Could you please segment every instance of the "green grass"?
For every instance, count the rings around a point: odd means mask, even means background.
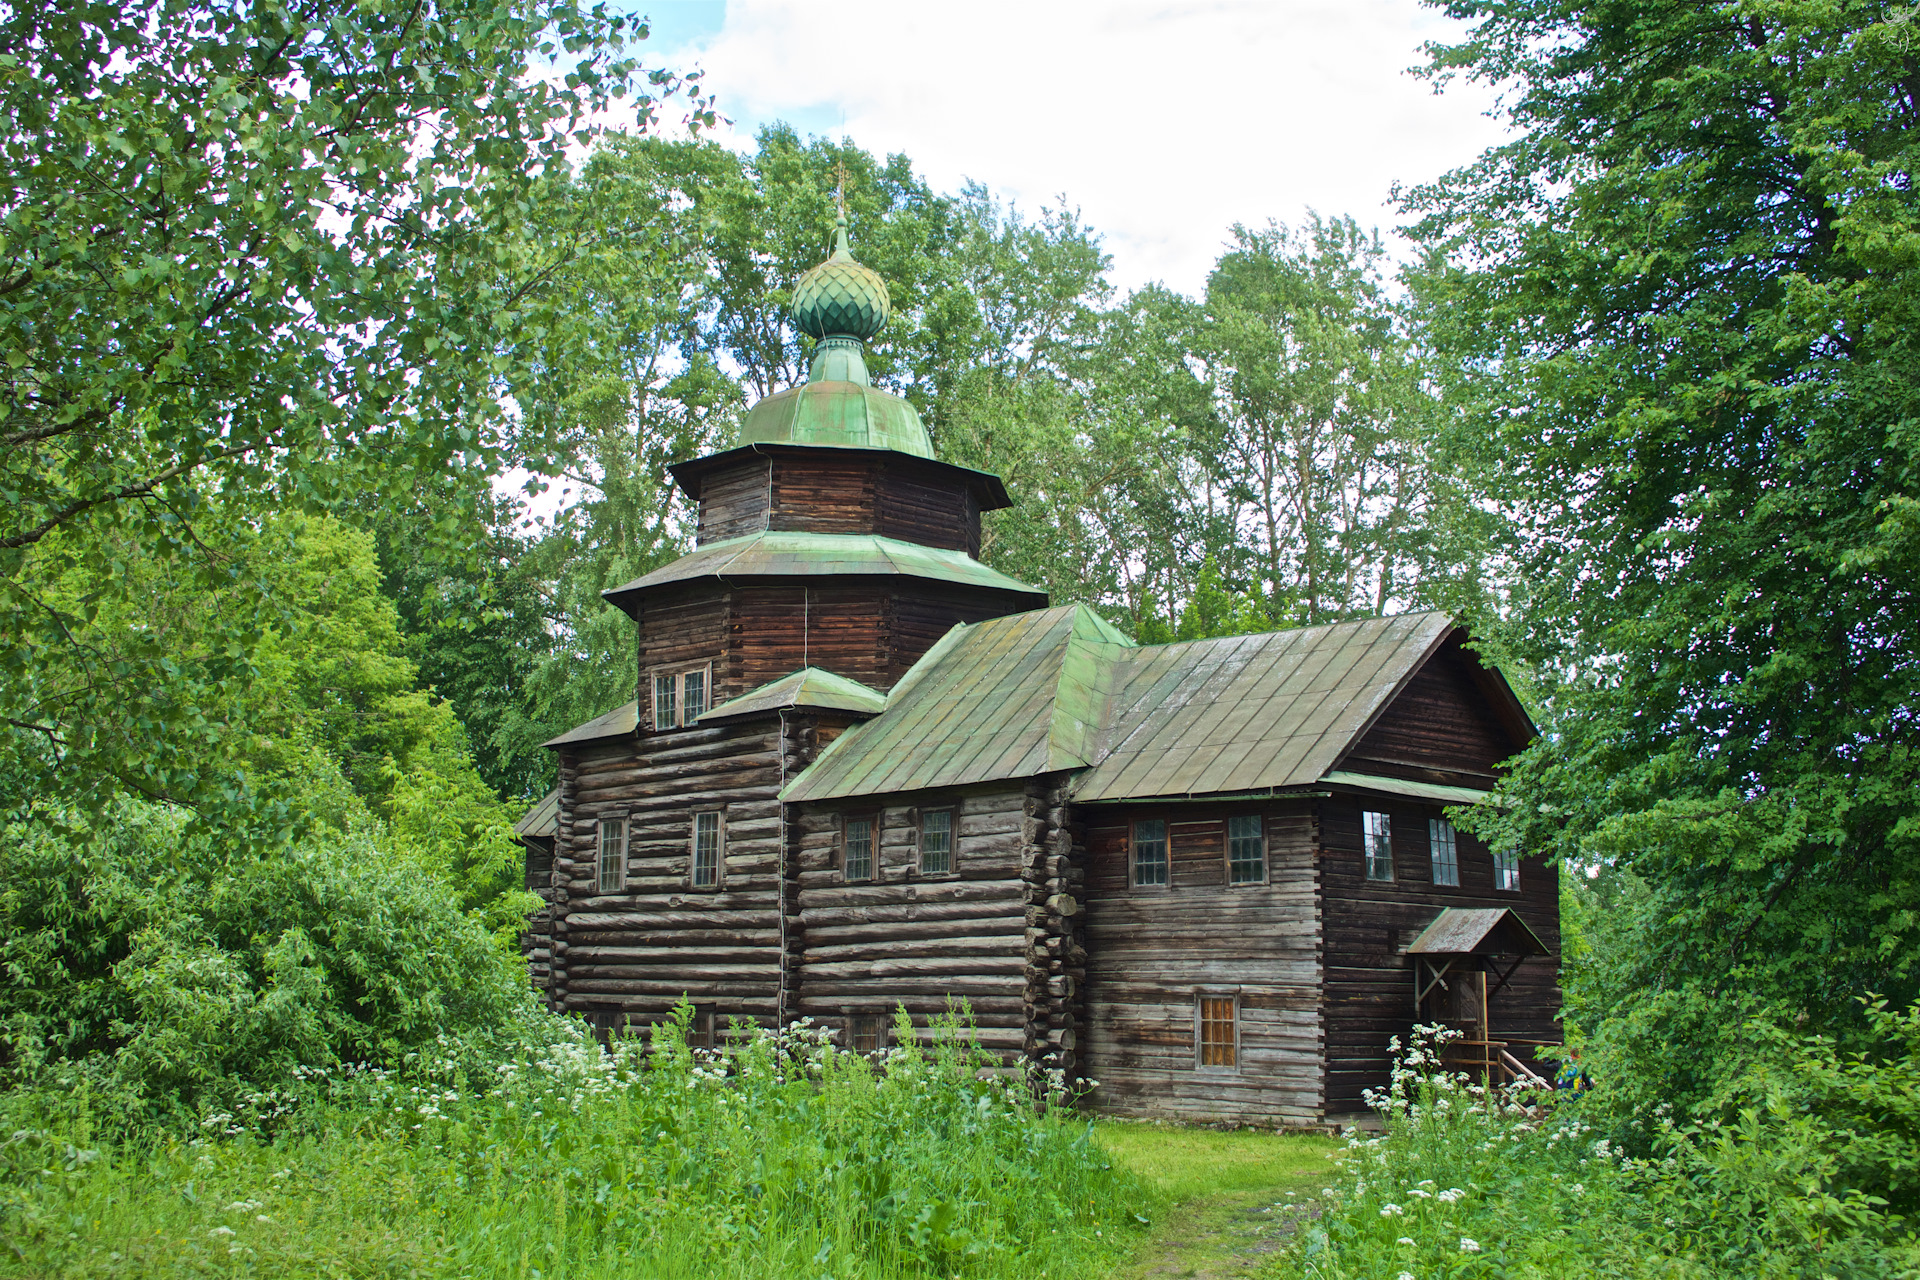
[[[1037,1116],[1021,1083],[981,1076],[973,1055],[948,1043],[929,1054],[900,1049],[885,1071],[817,1044],[785,1056],[760,1040],[723,1063],[699,1060],[667,1037],[644,1056],[631,1044],[606,1055],[591,1043],[501,1068],[487,1083],[359,1076],[324,1106],[304,1106],[272,1137],[220,1116],[199,1134],[119,1146],[90,1142],[84,1123],[34,1127],[29,1099],[1,1097],[0,1275],[50,1280],[264,1276],[458,1278],[889,1280],[931,1276],[1008,1280],[1106,1273],[1134,1249],[1156,1200],[1147,1183],[1112,1165],[1082,1118],[1060,1108]]]
[[[1339,1175],[1333,1160],[1345,1149],[1339,1141],[1320,1134],[1282,1134],[1253,1130],[1223,1131],[1156,1123],[1104,1121],[1095,1128],[1095,1139],[1117,1166],[1146,1182],[1160,1198],[1153,1239],[1125,1266],[1113,1273],[1118,1277],[1157,1276],[1205,1277],[1247,1274],[1284,1245],[1298,1224],[1318,1212],[1320,1192]]]

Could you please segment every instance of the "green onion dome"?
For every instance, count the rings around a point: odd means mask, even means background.
[[[843,211],[836,221],[836,250],[827,260],[804,273],[794,289],[791,314],[797,329],[818,340],[841,335],[864,341],[877,334],[890,315],[890,298],[884,281],[876,272],[854,260],[849,248],[846,217]]]

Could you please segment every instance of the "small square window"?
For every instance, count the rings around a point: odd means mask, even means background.
[[[847,881],[870,881],[874,875],[874,820],[869,817],[845,819],[843,850],[843,874]]]
[[[1236,1068],[1237,1061],[1237,998],[1230,995],[1200,995],[1196,1015],[1197,1029],[1198,1065],[1204,1068]]]
[[[1162,819],[1144,819],[1133,822],[1131,830],[1131,854],[1132,882],[1135,886],[1164,887],[1169,884],[1169,866],[1166,822]]]
[[[597,890],[602,893],[619,892],[625,885],[626,841],[626,823],[622,818],[600,821],[597,866]]]
[[[951,873],[953,864],[953,810],[934,810],[923,813],[921,822],[920,857],[920,872],[931,875]]]
[[[678,727],[677,700],[677,675],[655,675],[654,680],[654,726],[657,731]]]
[[[1233,885],[1242,885],[1264,883],[1267,878],[1264,841],[1263,821],[1259,815],[1235,815],[1228,818],[1228,882]]]
[[[1376,881],[1391,881],[1395,879],[1391,840],[1390,816],[1384,812],[1366,811],[1362,814],[1365,843],[1366,879]]]
[[[1520,892],[1520,856],[1516,850],[1493,850],[1494,866],[1494,888],[1499,891]]]
[[[1459,886],[1457,846],[1455,831],[1446,819],[1430,819],[1429,823],[1432,870],[1432,882],[1436,885]]]
[[[723,851],[721,814],[717,811],[695,813],[691,865],[691,883],[695,888],[716,887],[720,881]]]

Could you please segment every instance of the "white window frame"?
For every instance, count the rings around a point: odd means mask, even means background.
[[[1494,890],[1498,892],[1510,892],[1517,893],[1521,891],[1520,872],[1521,857],[1518,851],[1509,849],[1493,849]]]
[[[1202,988],[1195,992],[1193,1021],[1194,1070],[1210,1073],[1239,1073],[1243,1059],[1242,1043],[1241,993],[1236,989],[1226,990]],[[1226,1064],[1206,1062],[1205,1019],[1206,1002],[1212,1000],[1227,1001],[1230,1012],[1232,1036],[1230,1049],[1233,1061]]]
[[[1164,817],[1135,819],[1129,822],[1126,854],[1130,887],[1137,889],[1164,890],[1171,888],[1171,848],[1170,825]],[[1160,879],[1144,881],[1140,879],[1140,844],[1139,827],[1149,823],[1158,823],[1160,832],[1158,842],[1162,848],[1159,863]]]
[[[841,841],[841,869],[843,880],[848,883],[869,883],[878,879],[878,862],[880,823],[878,815],[870,813],[842,814]],[[852,859],[852,828],[855,823],[865,823],[867,828],[866,870],[864,875],[854,875]]]
[[[690,833],[688,883],[689,887],[698,890],[719,890],[725,882],[726,836],[724,810],[700,810],[693,813]],[[700,844],[702,819],[713,819],[714,847],[713,873],[711,880],[701,881]]]
[[[1432,881],[1438,887],[1460,887],[1457,834],[1446,817],[1429,818],[1429,834]]]
[[[627,878],[627,860],[631,825],[626,817],[600,819],[597,829],[596,868],[596,891],[600,894],[618,893],[625,890]]]
[[[921,810],[918,823],[917,862],[919,874],[926,876],[954,875],[957,866],[959,823],[957,807],[943,806]],[[929,820],[938,815],[945,815],[947,821],[946,840],[946,866],[938,869],[928,867],[927,859],[928,829]]]
[[[1364,872],[1367,882],[1392,883],[1396,880],[1392,846],[1392,827],[1390,814],[1380,810],[1362,809],[1362,826],[1364,857]]]
[[[712,663],[703,663],[684,667],[660,668],[651,672],[651,705],[653,731],[660,732],[683,727],[691,727],[699,715],[713,707]],[[691,709],[687,697],[687,680],[688,676],[697,676],[702,693],[699,710]],[[668,712],[662,716],[663,705]]]
[[[1237,814],[1228,816],[1225,823],[1225,870],[1226,882],[1229,887],[1247,887],[1267,884],[1269,877],[1267,847],[1267,833],[1263,814]],[[1235,868],[1237,860],[1234,855],[1234,842],[1245,839],[1254,840],[1257,850],[1258,874],[1248,878],[1236,878]],[[1254,824],[1253,836],[1235,836],[1234,824],[1248,821]]]

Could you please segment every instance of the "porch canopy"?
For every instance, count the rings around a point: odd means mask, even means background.
[[[1507,908],[1444,908],[1406,949],[1414,961],[1415,1014],[1420,1017],[1430,996],[1449,989],[1448,976],[1473,973],[1478,1016],[1483,1038],[1490,1033],[1487,1002],[1503,987],[1526,958],[1550,954],[1548,949],[1518,914]],[[1486,974],[1495,975],[1489,985]]]

